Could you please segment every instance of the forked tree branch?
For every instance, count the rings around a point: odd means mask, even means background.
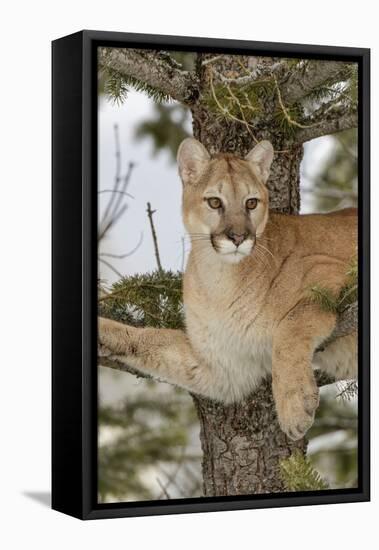
[[[183,70],[180,65],[170,55],[160,51],[150,50],[106,48],[101,48],[99,51],[98,63],[102,69],[115,71],[122,75],[132,77],[144,83],[153,87],[174,99],[184,104],[190,105],[198,98],[198,80],[195,73]]]

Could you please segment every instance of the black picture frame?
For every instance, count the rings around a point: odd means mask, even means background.
[[[366,501],[370,499],[370,340],[370,267],[369,263],[370,221],[370,49],[152,35],[85,30],[52,42],[52,115],[53,197],[52,201],[53,219],[53,280],[52,433],[52,508],[81,519],[89,519],[258,508]],[[359,69],[359,230],[359,453],[359,488],[283,494],[211,498],[198,498],[151,502],[97,504],[97,356],[96,352],[97,326],[96,322],[97,224],[97,47],[103,45],[119,47],[173,49],[192,51],[206,51],[350,61],[358,62]]]

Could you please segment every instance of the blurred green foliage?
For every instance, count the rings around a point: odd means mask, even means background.
[[[358,415],[357,406],[358,383],[349,381],[343,391],[342,384],[322,388],[320,402],[315,421],[307,436],[310,442],[310,452],[308,456],[312,464],[328,482],[331,488],[357,487],[357,443],[358,439],[357,426]],[[316,212],[326,212],[347,207],[356,207],[358,202],[358,162],[357,130],[353,129],[327,137],[332,141],[329,154],[321,169],[311,182],[310,195]],[[347,283],[337,300],[326,297],[323,289],[318,294],[318,300],[325,305],[328,301],[333,310],[339,310],[349,303],[357,299],[358,267],[354,258],[347,274]]]
[[[358,474],[357,452],[358,436],[357,425],[358,415],[356,396],[356,389],[347,393],[343,398],[337,396],[342,390],[342,383],[328,387],[322,388],[320,402],[314,423],[307,435],[310,442],[308,457],[313,465],[328,482],[331,488],[357,487],[358,482],[357,478]]]
[[[356,128],[331,136],[333,142],[331,146],[329,155],[319,174],[315,177],[310,191],[315,205],[315,211],[321,212],[325,212],[347,207],[356,207],[358,202],[358,187],[357,164],[358,153],[357,132]]]
[[[168,105],[164,104],[155,104],[153,115],[150,119],[143,121],[135,128],[135,137],[139,140],[147,138],[151,140],[153,147],[153,154],[154,156],[163,150],[167,150],[170,155],[171,162],[175,161],[178,148],[180,144],[189,134],[185,129],[185,124],[189,116],[188,110],[177,104]]]
[[[170,490],[169,484],[164,494],[160,495],[161,490],[153,491],[150,477],[145,474],[152,468],[163,484],[167,484],[167,470],[179,463],[194,462],[199,467],[200,455],[190,455],[187,450],[190,429],[197,424],[197,416],[189,398],[183,400],[183,393],[178,390],[170,393],[170,397],[164,400],[154,392],[155,382],[144,382],[147,386],[145,392],[133,397],[129,397],[120,405],[101,405],[99,409],[98,483],[98,497],[100,502],[123,500],[137,500],[165,498]]]

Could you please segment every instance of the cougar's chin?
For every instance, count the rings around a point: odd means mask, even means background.
[[[219,239],[214,247],[216,251],[224,262],[232,264],[236,264],[251,254],[253,247],[253,241],[250,239],[248,239],[243,242],[236,248],[235,244],[228,239]]]
[[[246,255],[235,252],[236,253],[224,254],[220,254],[221,258],[222,261],[229,264],[236,264],[240,263],[243,259],[247,257]]]

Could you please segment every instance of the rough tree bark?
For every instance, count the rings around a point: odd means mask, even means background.
[[[356,113],[350,111],[333,117],[333,108],[323,120],[323,124],[312,124],[319,121],[311,118],[309,124],[303,124],[291,138],[283,133],[273,121],[278,108],[278,96],[273,89],[264,100],[264,113],[247,125],[229,117],[220,117],[220,113],[209,107],[209,94],[215,81],[223,82],[221,75],[235,82],[248,78],[254,79],[254,71],[259,67],[257,78],[273,75],[281,79],[282,96],[288,105],[297,101],[315,87],[335,76],[336,80],[347,71],[346,64],[334,62],[329,64],[314,62],[304,78],[304,70],[287,72],[287,78],[282,79],[286,65],[277,59],[257,58],[255,64],[251,69],[251,76],[246,77],[243,66],[248,67],[252,59],[232,56],[213,56],[204,54],[198,56],[195,74],[179,73],[172,65],[162,68],[154,55],[148,78],[150,83],[157,83],[156,75],[161,76],[166,71],[174,78],[178,87],[172,95],[191,109],[193,120],[193,133],[205,146],[211,154],[221,151],[234,153],[243,157],[254,145],[256,140],[269,139],[273,144],[276,152],[268,185],[270,192],[270,209],[285,213],[298,214],[300,206],[300,165],[303,154],[303,141],[356,125]],[[306,439],[293,442],[282,432],[278,424],[271,390],[271,383],[267,380],[257,392],[244,402],[237,405],[225,406],[193,395],[200,422],[200,436],[203,453],[203,466],[204,495],[209,496],[237,495],[280,492],[285,489],[279,473],[280,460],[289,456],[295,448],[305,452],[307,444]],[[132,71],[134,76],[141,74],[135,56],[129,63],[133,67],[128,69],[125,56],[113,53],[111,58],[103,54],[103,64],[109,63],[119,71]],[[158,87],[163,91],[171,91],[172,81],[165,86],[164,79],[160,79]],[[142,60],[148,58],[146,52]]]

